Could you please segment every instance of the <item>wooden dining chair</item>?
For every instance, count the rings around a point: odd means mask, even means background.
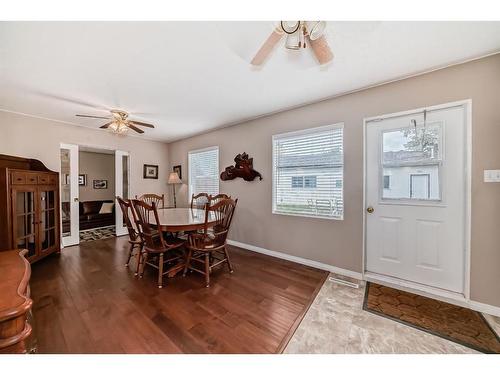
[[[221,201],[212,206],[207,206],[205,213],[205,223],[203,233],[190,233],[187,246],[188,252],[183,274],[185,276],[188,270],[191,270],[205,275],[205,286],[210,287],[210,274],[213,268],[226,262],[230,273],[234,273],[226,247],[227,237],[230,227],[238,199],[234,200],[230,199],[222,199]],[[203,266],[203,268],[195,267],[194,264]],[[213,225],[209,232],[209,224]]]
[[[165,208],[165,198],[163,193],[160,197],[160,195],[154,194],[144,194],[138,198],[136,194],[136,199],[143,201],[150,205],[154,202],[155,203],[157,208]]]
[[[134,209],[130,200],[125,200],[117,196],[116,198],[122,211],[124,221],[128,231],[130,248],[125,266],[128,267],[129,263],[134,251],[134,249],[138,248],[137,254],[134,255],[137,259],[137,266],[136,270],[135,275],[138,275],[141,255],[144,244],[141,234],[133,225],[133,220],[136,225],[136,221]]]
[[[231,196],[222,193],[214,196],[209,196],[210,201],[209,204],[212,205],[216,204],[217,203],[223,199],[231,199]]]
[[[186,241],[175,238],[170,239],[168,243],[160,229],[160,223],[155,201],[151,205],[143,201],[135,199],[132,202],[142,234],[144,241],[142,260],[142,266],[139,277],[143,278],[144,270],[146,265],[151,266],[158,270],[158,288],[162,288],[163,284],[163,276],[168,273],[184,259],[184,252],[181,250]]]
[[[200,209],[204,209],[206,204],[210,202],[210,195],[206,193],[200,193],[196,195],[192,194],[191,203],[191,209],[195,208]]]

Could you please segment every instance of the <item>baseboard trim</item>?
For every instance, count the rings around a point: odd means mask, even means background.
[[[337,267],[312,260],[291,255],[280,252],[267,249],[233,240],[228,240],[228,244],[248,250],[277,258],[286,260],[345,276],[354,278],[358,280],[365,280],[379,282],[388,286],[399,288],[406,291],[416,293],[464,307],[483,313],[489,314],[495,316],[500,317],[500,307],[495,306],[475,301],[465,299],[465,297],[460,298],[447,294],[436,293],[435,290],[423,290],[423,288],[415,288],[403,283],[395,282],[387,278],[377,277],[378,275],[365,274],[365,278],[361,273]]]
[[[357,279],[362,281],[362,274],[358,272],[353,271],[337,267],[312,260],[291,255],[276,251],[270,250],[256,246],[232,240],[227,240],[228,244],[241,248],[273,257],[282,259],[312,267],[345,276]]]
[[[495,306],[479,302],[473,301],[469,301],[469,307],[473,310],[477,311],[491,315],[498,317],[500,317],[500,307]]]

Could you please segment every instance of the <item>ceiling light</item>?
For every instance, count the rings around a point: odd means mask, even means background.
[[[291,50],[301,50],[299,49],[310,47],[317,60],[320,65],[324,65],[333,60],[333,54],[326,39],[325,28],[326,30],[326,21],[281,21],[277,27],[272,32],[257,52],[251,62],[252,65],[257,66],[262,65],[279,41],[286,35],[285,48]]]
[[[326,26],[326,22],[324,21],[310,21],[306,22],[307,29],[309,32],[309,38],[312,40],[316,40],[321,37],[324,33]]]

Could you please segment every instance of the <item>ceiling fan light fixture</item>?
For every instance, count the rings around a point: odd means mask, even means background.
[[[290,50],[298,50],[302,47],[301,46],[300,32],[294,32],[296,33],[286,35],[286,39],[285,48],[289,49]]]
[[[119,134],[124,134],[128,131],[128,127],[123,123],[118,121],[116,122],[111,123],[108,128],[114,133]]]
[[[309,37],[312,41],[316,40],[323,36],[326,28],[326,22],[324,21],[307,21],[306,24],[307,30],[308,28]]]
[[[130,129],[140,134],[144,134],[144,130],[143,130],[138,127],[144,127],[152,129],[156,127],[153,125],[145,122],[128,120],[129,114],[123,110],[110,110],[111,118],[107,117],[97,116],[78,114],[76,116],[80,117],[101,118],[111,120],[98,128],[102,129],[107,129],[116,134],[126,134]]]

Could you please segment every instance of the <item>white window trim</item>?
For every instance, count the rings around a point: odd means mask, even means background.
[[[271,144],[272,156],[272,200],[271,204],[272,210],[272,214],[288,216],[312,218],[324,220],[337,220],[344,221],[345,206],[344,185],[345,187],[344,174],[345,176],[344,170],[345,166],[344,159],[344,152],[342,155],[342,190],[343,204],[342,215],[339,217],[333,217],[293,213],[287,213],[275,210],[276,194],[276,170],[275,166],[276,164],[274,146],[275,141],[288,138],[315,133],[321,131],[340,129],[344,129],[344,122],[334,123],[335,124],[321,126],[317,127],[283,133],[273,135]],[[342,140],[342,144],[344,144],[344,134],[343,132]]]
[[[206,148],[191,150],[188,153],[188,185],[188,204],[191,199],[192,195],[192,191],[191,186],[192,188],[191,179],[191,173],[190,168],[191,170],[190,159],[190,155],[204,152],[208,151],[217,150],[217,168],[219,172],[220,170],[220,163],[219,146],[211,146]],[[220,191],[220,179],[218,179],[218,191]]]

